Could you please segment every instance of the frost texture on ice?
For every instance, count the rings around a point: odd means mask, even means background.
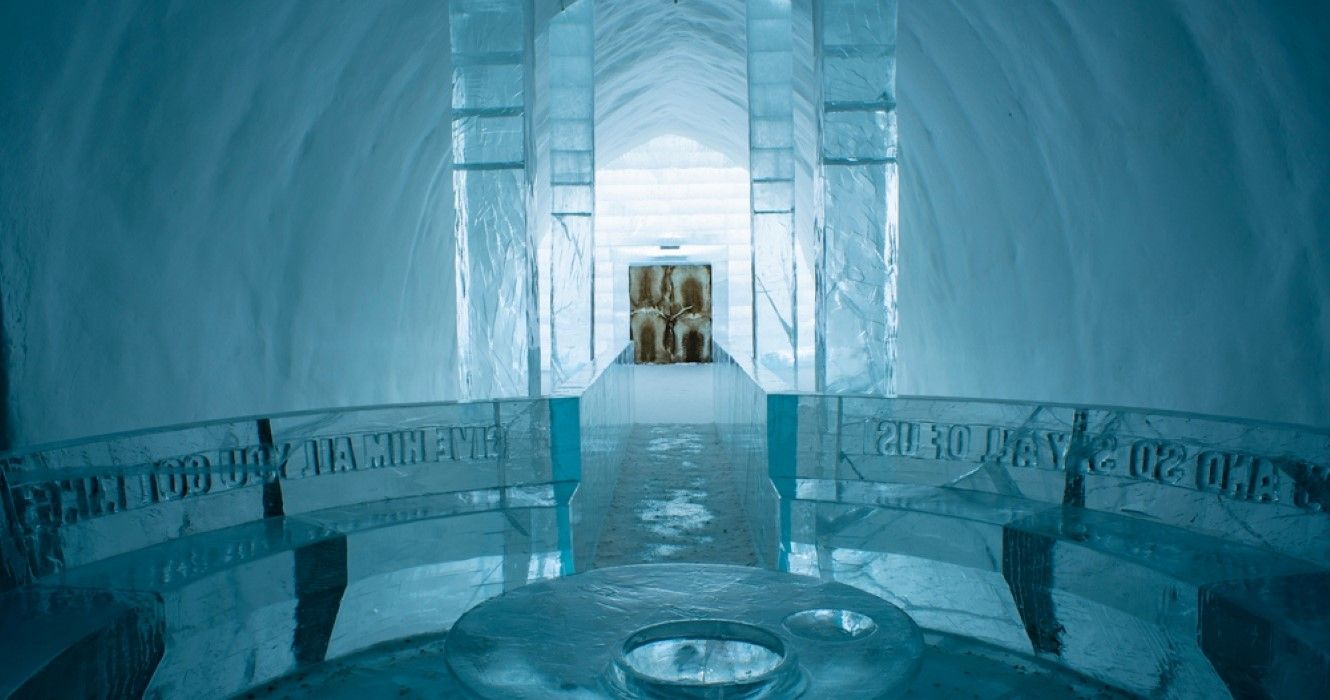
[[[749,161],[753,283],[752,296],[752,348],[755,361],[793,378],[798,372],[799,325],[796,317],[799,296],[796,247],[796,168],[794,126],[794,52],[795,34],[791,4],[788,0],[747,0],[747,35],[749,126]]]
[[[817,232],[819,268],[817,296],[816,384],[823,391],[891,395],[895,390],[897,315],[896,268],[898,225],[898,186],[895,72],[897,24],[897,0],[821,0],[816,42],[822,95],[818,123],[821,142],[821,224]]]
[[[528,211],[532,203],[530,76],[534,59],[531,4],[520,0],[454,0],[448,4],[453,71],[452,92],[453,181],[456,245],[456,327],[459,349],[459,384],[463,399],[540,394],[540,363],[536,292],[537,254]]]

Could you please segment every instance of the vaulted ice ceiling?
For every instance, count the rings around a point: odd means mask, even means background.
[[[685,135],[741,163],[747,161],[748,137],[746,66],[745,11],[744,1],[696,0],[676,3],[671,0],[606,0],[597,5],[597,156],[606,162],[657,135],[670,134]]]
[[[7,441],[18,444],[166,423],[284,409],[444,398],[456,391],[439,367],[454,361],[449,154],[446,8],[435,0],[331,3],[53,0],[0,5],[0,272]],[[909,392],[1134,404],[1325,424],[1330,411],[1330,111],[1330,6],[1318,1],[1170,0],[1060,1],[901,0],[898,60],[903,174],[901,233],[901,390]],[[746,134],[742,0],[599,0],[598,148],[607,159],[658,133],[676,132],[743,159]]]

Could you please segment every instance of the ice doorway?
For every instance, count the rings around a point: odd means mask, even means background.
[[[663,135],[652,138],[600,166],[596,177],[595,334],[599,354],[621,347],[652,314],[633,314],[634,294],[630,270],[636,266],[673,267],[674,298],[661,306],[674,316],[690,305],[682,296],[686,279],[696,280],[711,311],[705,320],[686,311],[675,319],[675,341],[665,353],[666,323],[651,322],[657,352],[646,362],[686,362],[689,352],[684,343],[694,331],[694,362],[710,361],[713,340],[729,348],[750,347],[752,316],[752,283],[748,169],[723,153],[681,135]],[[663,281],[658,274],[649,280],[658,286]]]

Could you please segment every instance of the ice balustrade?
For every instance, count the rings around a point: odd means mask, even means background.
[[[442,631],[478,601],[534,580],[567,574],[590,561],[632,421],[631,346],[575,373],[555,394],[536,399],[402,405],[261,416],[89,439],[1,455],[5,581],[0,597],[0,694],[29,697],[153,694],[162,697],[212,697],[232,694],[303,667],[392,639]]]
[[[723,444],[737,464],[746,493],[744,507],[764,565],[856,585],[899,605],[931,633],[967,636],[1021,653],[1034,653],[1138,695],[1179,697],[1304,697],[1321,693],[1330,671],[1330,430],[1134,409],[917,397],[891,398],[800,393],[721,349],[715,368],[718,425]]]

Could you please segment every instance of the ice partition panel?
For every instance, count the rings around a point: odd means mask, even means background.
[[[595,174],[594,111],[595,1],[578,0],[561,9],[549,22],[548,59],[549,92],[547,121],[551,210],[549,226],[551,250],[548,273],[550,316],[550,367],[556,387],[593,359],[595,352],[594,317],[594,178]]]
[[[795,247],[794,55],[794,30],[790,0],[747,0],[747,74],[749,117],[749,152],[752,276],[752,345],[754,362],[792,380],[798,371],[798,294]]]
[[[778,568],[779,525],[776,514],[780,506],[779,498],[769,474],[769,464],[767,425],[767,394],[755,378],[752,366],[746,358],[732,356],[720,343],[713,345],[712,370],[717,434],[722,448],[733,465],[737,488],[746,521],[757,550],[757,560],[763,567]]]
[[[579,462],[581,469],[576,492],[572,498],[571,507],[574,565],[577,571],[585,571],[594,559],[601,533],[618,480],[620,466],[626,458],[627,439],[634,423],[633,408],[633,371],[634,345],[630,343],[616,355],[599,359],[594,363],[589,382],[579,395]]]
[[[359,502],[491,487],[544,483],[554,480],[549,447],[549,402],[537,400],[511,400],[307,414],[272,419],[273,440],[282,454],[281,493],[285,514],[295,514]]]
[[[897,0],[816,0],[816,56],[821,95],[818,123],[820,138],[820,195],[817,236],[816,383],[820,391],[889,395],[895,392],[896,332],[896,277],[898,189],[895,76]]]
[[[987,492],[1047,503],[1130,515],[1271,549],[1321,564],[1330,564],[1330,518],[1325,515],[1330,495],[1330,435],[1325,430],[1160,412],[1047,404],[912,398],[810,397],[799,398],[799,478],[872,481]]]
[[[269,518],[380,500],[498,487],[521,487],[552,483],[557,477],[551,453],[549,399],[407,405],[293,413],[154,430],[34,448],[0,456],[6,489],[0,498],[8,540],[6,566],[13,574],[7,585],[11,586],[170,540]]]
[[[533,42],[530,0],[453,0],[449,5],[452,69],[452,169],[455,219],[457,319],[459,385],[466,399],[538,395],[540,380],[538,306],[536,302],[537,254],[529,219],[532,203],[530,106]]]
[[[1221,694],[1282,696],[1330,674],[1330,608],[1323,603],[1330,559],[1330,522],[1325,509],[1330,432],[1311,428],[1128,409],[945,399],[775,395],[795,410],[767,413],[773,448],[769,469],[777,482],[787,478],[789,461],[777,460],[775,444],[794,459],[794,503],[780,505],[782,556],[790,570],[817,573],[872,590],[907,609],[926,627],[983,638],[1010,649],[1051,654],[1072,668],[1135,693],[1185,697]]]

